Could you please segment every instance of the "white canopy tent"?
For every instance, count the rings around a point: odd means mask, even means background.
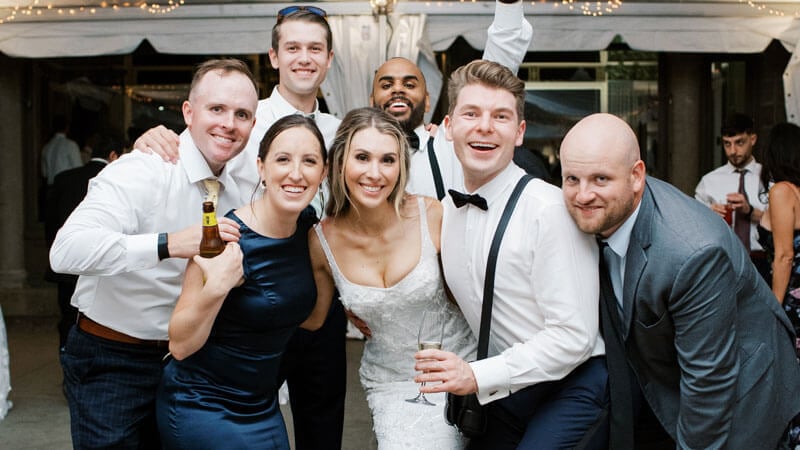
[[[800,91],[800,55],[795,50],[800,39],[800,20],[791,14],[798,3],[787,0],[770,3],[767,7],[788,12],[787,16],[776,16],[734,0],[710,0],[702,2],[677,3],[656,1],[644,2],[627,1],[611,14],[595,17],[551,3],[525,3],[525,14],[535,29],[530,51],[592,51],[605,49],[618,34],[632,49],[649,51],[731,53],[755,53],[763,51],[773,39],[779,40],[793,55],[785,76],[787,117],[794,121],[800,118],[800,102],[794,101]],[[31,58],[131,54],[145,39],[159,52],[169,54],[242,54],[267,53],[270,43],[270,31],[275,22],[277,11],[291,3],[256,3],[194,4],[189,0],[187,4],[167,14],[152,15],[136,8],[98,9],[94,14],[18,16],[16,20],[0,24],[0,51],[10,56]],[[315,2],[328,11],[334,35],[337,64],[324,87],[331,99],[352,97],[353,89],[345,96],[339,95],[351,82],[369,83],[371,72],[383,56],[401,55],[422,61],[433,68],[432,51],[446,50],[459,35],[477,49],[483,49],[494,8],[494,2],[417,2],[400,0],[393,15],[387,19],[373,16],[368,1],[358,2]],[[365,98],[352,98],[353,104],[365,104]],[[334,99],[332,111],[341,110]],[[387,37],[382,30],[392,30],[393,34]],[[379,42],[388,46],[381,52]]]
[[[291,3],[255,3],[193,4],[191,0],[169,14],[152,15],[138,8],[99,9],[93,14],[50,14],[39,16],[17,16],[16,20],[0,24],[0,51],[10,56],[32,58],[130,53],[146,38],[158,52],[189,54],[225,53],[234,54],[263,53],[269,48],[270,30],[275,23],[277,11]],[[595,17],[582,15],[578,9],[568,10],[565,6],[555,7],[553,3],[525,4],[525,15],[534,25],[535,35],[530,51],[564,51],[597,50],[605,48],[617,34],[633,49],[649,51],[749,53],[762,51],[772,39],[778,39],[792,51],[800,36],[800,18],[770,15],[735,0],[695,2],[626,2],[611,14]],[[425,2],[400,0],[393,15],[426,15],[429,39],[434,51],[446,50],[458,36],[462,36],[475,48],[482,49],[494,9],[492,1],[462,2]],[[332,16],[373,16],[368,1],[316,2]],[[783,6],[786,11],[793,9],[798,3],[786,0]],[[5,5],[18,0],[0,0],[0,12]]]

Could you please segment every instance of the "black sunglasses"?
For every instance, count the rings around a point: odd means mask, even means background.
[[[327,18],[327,14],[326,11],[318,7],[312,6],[308,6],[300,5],[298,6],[292,6],[286,7],[278,11],[277,16],[277,22],[281,22],[287,15],[300,11],[307,11],[323,18]]]

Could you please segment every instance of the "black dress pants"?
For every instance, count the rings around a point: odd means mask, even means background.
[[[296,450],[341,450],[343,426],[346,383],[346,370],[345,337],[347,320],[337,291],[324,324],[319,330],[312,332],[298,328],[289,343],[281,361],[279,385],[285,380],[288,384],[293,421]]]

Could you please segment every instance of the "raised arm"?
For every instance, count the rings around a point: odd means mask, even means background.
[[[237,243],[229,243],[221,254],[213,258],[203,258],[197,255],[187,265],[182,291],[169,323],[169,350],[175,359],[182,360],[199,350],[206,342],[213,324],[222,305],[230,290],[241,283],[243,274],[241,250]]]
[[[525,56],[532,38],[532,25],[524,17],[523,1],[519,0],[497,0],[494,19],[488,30],[488,36],[483,55],[483,59],[499,63],[509,68],[513,73],[517,72]]]

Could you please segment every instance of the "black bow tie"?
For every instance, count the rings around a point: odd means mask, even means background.
[[[460,208],[466,204],[469,203],[485,211],[489,208],[488,207],[486,199],[476,194],[466,194],[450,189],[448,192],[452,198],[454,203],[457,208]]]
[[[414,131],[406,133],[406,139],[411,150],[415,150],[419,149],[420,141],[418,136]]]

